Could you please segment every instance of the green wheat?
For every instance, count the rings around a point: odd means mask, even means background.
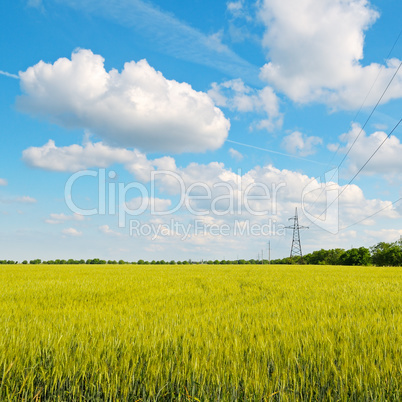
[[[50,400],[55,401],[265,401],[273,400],[402,401],[402,268],[304,266],[210,266],[206,265],[172,266],[102,265],[34,266],[0,266],[0,401]]]

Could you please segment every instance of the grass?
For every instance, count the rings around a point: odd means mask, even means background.
[[[0,267],[0,401],[30,400],[137,401],[226,401],[313,400],[356,401],[369,400],[402,401],[402,268],[304,266],[155,266],[117,265],[87,266],[10,265]]]

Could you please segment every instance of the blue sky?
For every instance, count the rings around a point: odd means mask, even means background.
[[[0,15],[0,137],[0,258],[20,260],[37,258],[174,259],[257,258],[270,240],[273,259],[289,255],[292,231],[282,229],[298,207],[301,223],[311,228],[302,232],[303,252],[322,248],[370,246],[380,241],[397,241],[402,234],[401,223],[402,203],[391,204],[402,196],[400,172],[402,168],[400,124],[350,186],[346,185],[402,117],[402,44],[400,19],[402,8],[400,1],[276,0],[218,2],[205,0],[159,2],[138,0],[20,0],[2,3]],[[65,184],[78,172],[70,194]],[[370,114],[383,93],[382,102]]]

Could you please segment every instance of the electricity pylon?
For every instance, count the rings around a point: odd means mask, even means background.
[[[295,216],[291,218],[289,218],[289,220],[293,220],[293,225],[291,226],[286,227],[286,228],[291,229],[293,229],[293,236],[291,249],[290,256],[291,260],[294,256],[300,256],[300,262],[302,262],[303,258],[301,244],[300,233],[300,229],[307,229],[310,227],[304,226],[300,226],[298,220],[297,206],[295,209]]]

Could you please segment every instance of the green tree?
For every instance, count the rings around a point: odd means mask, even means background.
[[[345,251],[345,252],[340,258],[340,263],[341,265],[364,266],[369,265],[371,261],[371,257],[370,250],[364,247],[359,247],[361,248],[355,248]]]
[[[402,266],[402,244],[399,240],[399,242],[389,243],[381,242],[371,248],[372,258],[373,264],[380,266]]]

